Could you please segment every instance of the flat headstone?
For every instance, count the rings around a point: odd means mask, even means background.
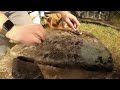
[[[112,56],[108,49],[102,44],[102,42],[92,35],[92,34],[84,32],[80,32],[80,34],[77,33],[72,31],[64,30],[46,30],[47,34],[47,38],[42,44],[30,46],[26,46],[22,44],[17,45],[12,48],[11,51],[11,57],[15,57],[22,56],[34,58],[35,62],[42,65],[48,65],[60,68],[83,69],[90,71],[112,71],[113,69]]]

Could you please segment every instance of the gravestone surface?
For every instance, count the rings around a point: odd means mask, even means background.
[[[57,71],[55,70],[60,71],[58,70],[53,68],[57,68],[61,71],[68,70],[70,73],[70,70],[85,70],[89,72],[99,72],[99,71],[104,73],[105,72],[111,72],[113,69],[112,56],[108,49],[102,44],[100,40],[99,40],[91,34],[90,33],[82,32],[77,33],[73,31],[65,30],[46,30],[47,36],[45,41],[41,44],[29,46],[23,45],[25,44],[20,44],[16,45],[11,49],[10,53],[10,57],[15,58],[16,58],[19,56],[26,58],[27,62],[31,62],[31,59],[34,60],[32,62],[32,63],[36,63],[40,67],[41,71],[46,78],[51,78],[46,74],[51,74],[47,72],[52,72],[48,70],[52,68],[49,68],[48,67],[52,67],[53,73],[54,73],[54,70]],[[77,77],[78,78],[80,78],[79,73]],[[47,67],[47,70],[45,69]],[[30,59],[27,58],[32,58]]]

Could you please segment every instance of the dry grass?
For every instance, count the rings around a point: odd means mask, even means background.
[[[97,37],[99,40],[100,38],[100,40],[109,50],[112,54],[114,61],[115,64],[119,66],[115,66],[120,68],[120,31],[118,31],[115,29],[113,29],[109,27],[99,26],[101,25],[89,24],[81,23],[80,28],[81,31],[86,31],[91,33]]]

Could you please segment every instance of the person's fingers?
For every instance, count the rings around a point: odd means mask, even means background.
[[[39,29],[37,30],[37,34],[40,35],[41,35],[42,32],[43,36],[42,34],[43,38],[44,40],[46,38],[46,34],[45,30],[42,25],[39,25]]]
[[[46,32],[42,25],[40,25],[39,28],[41,32],[42,32],[44,36],[46,36]],[[39,30],[38,29],[38,31],[39,31]]]
[[[65,20],[69,27],[73,29],[75,29],[73,23],[69,20],[71,19],[67,18]]]
[[[43,39],[41,40],[44,41],[46,37],[45,36],[43,32],[39,30],[40,31],[38,31],[35,33],[36,37]]]
[[[74,24],[74,28],[77,29],[77,26],[75,22]]]
[[[39,34],[40,32],[41,31],[44,36],[44,38],[46,38],[46,34],[45,29],[40,29]]]
[[[36,36],[35,34],[30,36],[30,37],[32,37],[27,40],[26,40],[22,42],[28,45],[32,44],[41,43],[41,38]]]
[[[43,27],[41,25],[37,24],[36,25],[34,29],[36,30],[32,30],[32,33],[38,37],[39,38],[40,37],[44,42],[45,38],[45,31]]]
[[[41,43],[42,42],[40,38],[40,37],[35,36],[34,41],[37,43]]]
[[[72,19],[73,24],[74,22],[74,27],[77,29],[78,28],[80,24],[78,20],[76,19],[78,18],[73,18],[75,19]]]

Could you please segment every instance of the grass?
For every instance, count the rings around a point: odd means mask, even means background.
[[[112,22],[108,21],[110,22],[98,20],[90,19],[77,19],[82,23],[90,23],[99,25],[107,27],[111,27],[112,28],[120,31],[120,25],[118,24],[119,22],[118,21],[120,20],[114,19],[113,18]],[[116,25],[116,23],[117,23],[117,24]]]
[[[115,64],[119,66],[115,66],[117,67],[120,67],[120,31],[117,31],[117,30],[110,27],[105,27],[100,25],[90,24],[81,23],[80,28],[78,28],[82,31],[90,32],[91,33],[99,39],[109,50],[112,54],[113,58]]]

